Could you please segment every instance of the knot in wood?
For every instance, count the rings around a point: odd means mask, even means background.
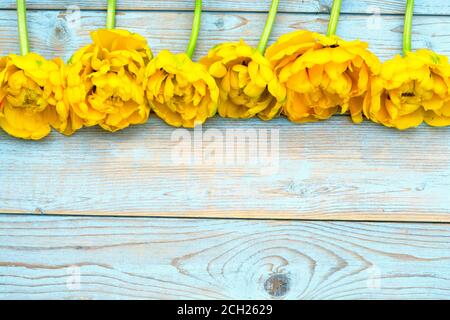
[[[268,294],[274,297],[280,298],[286,295],[290,288],[290,280],[288,276],[284,274],[273,274],[265,281],[264,288]]]

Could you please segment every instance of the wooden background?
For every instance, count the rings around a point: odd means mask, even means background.
[[[174,130],[154,117],[146,124],[112,135],[95,128],[83,130],[69,139],[55,133],[41,142],[18,141],[0,132],[0,212],[6,213],[0,217],[0,298],[100,299],[105,298],[244,298],[305,299],[392,298],[411,299],[450,298],[450,130],[425,127],[401,133],[369,123],[355,126],[343,115],[323,123],[295,125],[282,118],[271,122],[212,119],[203,129],[215,129],[222,133],[229,129],[279,130],[279,159],[276,171],[261,175],[262,164],[208,165],[178,165],[173,162]],[[105,1],[34,1],[28,1],[31,48],[47,57],[61,56],[67,59],[78,48],[89,41],[89,32],[105,24]],[[117,25],[145,35],[155,53],[164,48],[181,52],[187,44],[192,16],[193,0],[164,1],[118,0]],[[400,52],[405,1],[344,0],[338,34],[347,39],[358,38],[370,42],[371,49],[384,60]],[[213,1],[206,0],[197,58],[215,44],[242,38],[255,46],[271,1],[247,0]],[[413,34],[415,48],[426,47],[450,55],[450,1],[417,0]],[[284,33],[303,28],[325,33],[331,0],[310,1],[282,0],[273,39]],[[0,55],[18,51],[15,0],[2,0],[0,4]],[[147,218],[117,216],[143,216]]]

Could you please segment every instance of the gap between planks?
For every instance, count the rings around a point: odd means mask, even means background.
[[[446,224],[450,223],[450,219],[449,215],[443,214],[437,214],[428,216],[424,216],[419,214],[417,216],[410,213],[380,214],[364,214],[364,217],[359,214],[345,213],[333,214],[329,213],[321,214],[296,213],[278,212],[271,212],[261,213],[261,211],[217,212],[200,213],[196,212],[176,213],[172,212],[162,213],[136,213],[128,212],[124,213],[110,212],[92,212],[88,213],[72,211],[68,212],[62,211],[45,212],[37,210],[39,212],[31,212],[12,211],[0,213],[1,215],[35,216],[76,217],[90,217],[131,218],[135,217],[148,218],[192,219],[227,220],[244,220],[267,221],[305,221],[352,222],[367,222],[390,223],[425,223]]]

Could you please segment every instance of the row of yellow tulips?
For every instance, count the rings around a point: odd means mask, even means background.
[[[418,126],[424,122],[433,126],[450,126],[450,66],[446,57],[428,50],[410,51],[410,41],[413,0],[408,0],[405,27],[405,54],[382,64],[376,56],[368,50],[367,44],[359,41],[345,41],[334,35],[342,1],[334,1],[328,36],[306,31],[298,31],[282,36],[265,51],[279,2],[274,0],[259,47],[254,49],[244,42],[219,44],[197,63],[191,60],[195,47],[200,23],[201,1],[197,0],[192,37],[186,53],[174,54],[166,49],[154,57],[145,39],[139,35],[114,28],[115,1],[109,1],[107,29],[97,30],[91,34],[93,42],[76,52],[67,64],[60,59],[47,60],[35,53],[28,53],[27,45],[24,1],[18,1],[22,55],[11,55],[0,58],[0,127],[12,136],[25,139],[40,139],[48,135],[52,128],[68,136],[81,128],[98,125],[112,132],[147,121],[151,111],[172,126],[194,127],[219,113],[221,117],[238,118],[249,118],[257,116],[264,120],[270,120],[282,114],[297,123],[324,120],[338,113],[349,113],[355,124],[367,119],[386,126],[404,129]]]

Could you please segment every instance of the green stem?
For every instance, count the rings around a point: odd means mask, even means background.
[[[257,49],[261,54],[264,54],[266,48],[271,34],[276,17],[278,9],[279,4],[279,0],[272,0],[272,2],[270,10],[267,17],[266,24],[260,39]]]
[[[405,15],[404,29],[403,40],[403,51],[404,55],[411,51],[412,47],[412,24],[414,9],[414,0],[407,0],[406,10]]]
[[[27,27],[26,12],[26,1],[24,0],[17,0],[17,11],[18,23],[18,27],[20,46],[20,51],[22,55],[25,55],[29,53],[29,44]]]
[[[113,29],[115,28],[116,12],[116,0],[108,0],[107,15],[107,19],[106,28],[109,29]]]
[[[194,18],[193,22],[191,35],[189,43],[187,48],[186,53],[191,59],[193,55],[194,54],[199,34],[201,21],[202,5],[202,0],[196,0],[195,3],[195,7]]]
[[[329,22],[327,36],[334,36],[336,33],[338,23],[340,15],[342,0],[334,0],[331,12],[330,20]]]

